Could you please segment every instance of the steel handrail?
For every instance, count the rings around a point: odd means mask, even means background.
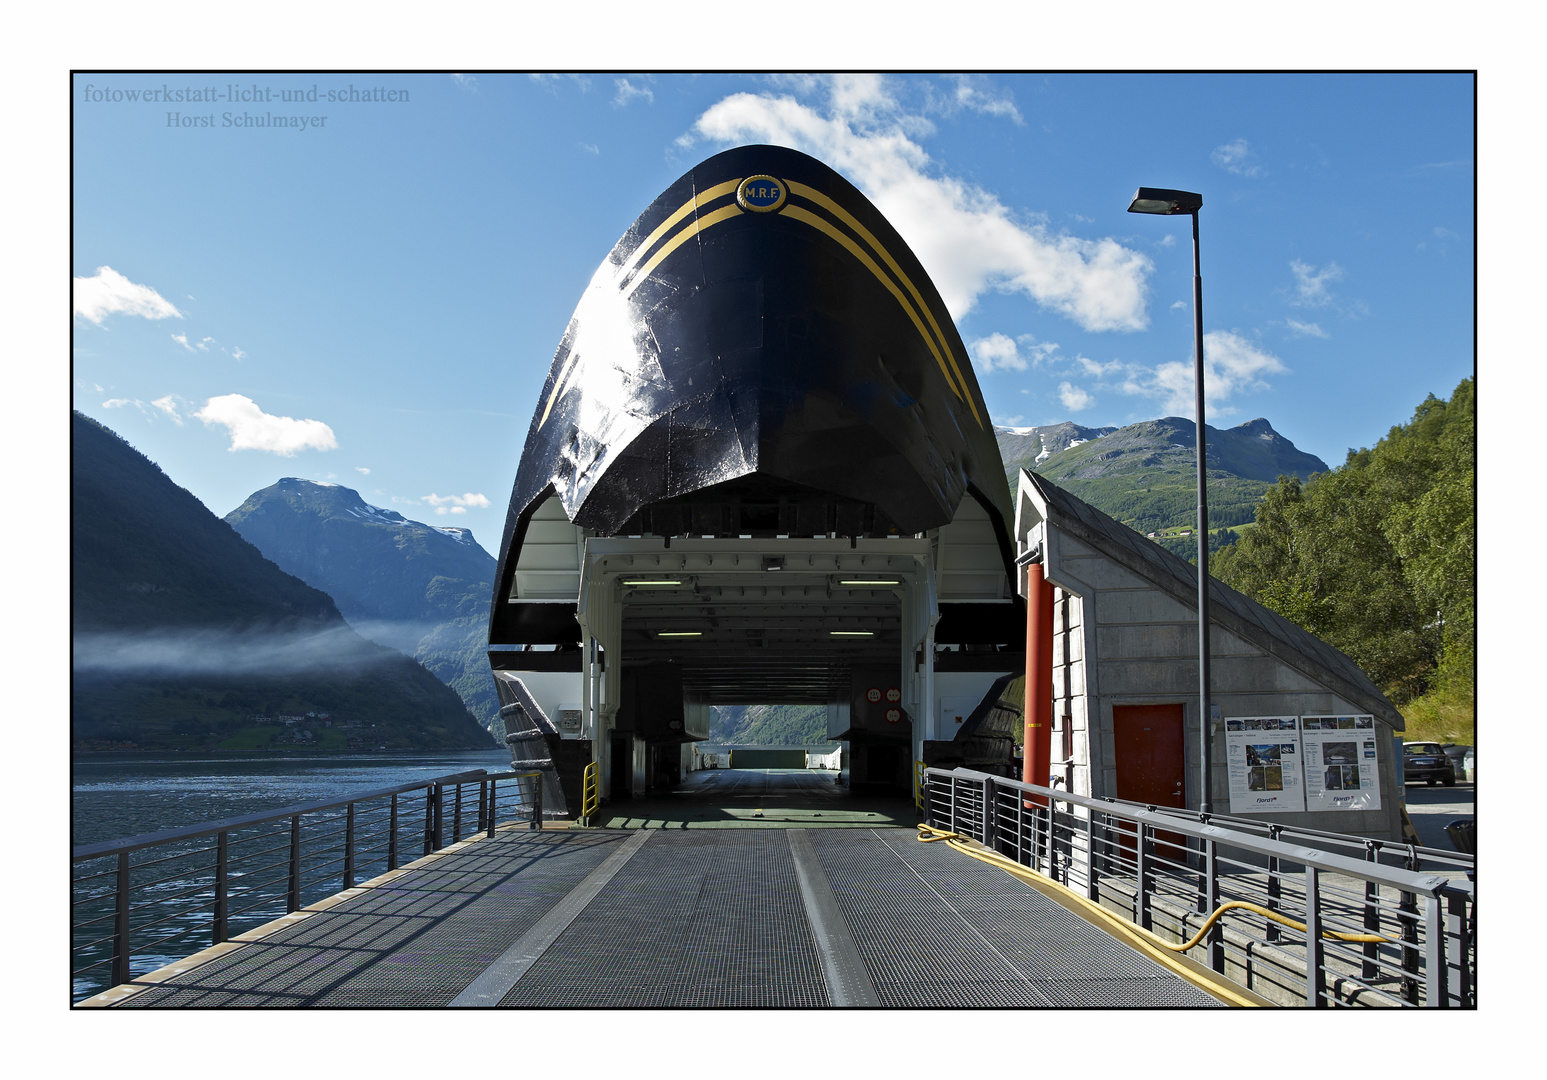
[[[72,957],[111,943],[112,955],[73,970],[72,975],[110,966],[109,987],[129,980],[134,956],[197,933],[208,933],[215,944],[228,940],[231,919],[266,908],[295,912],[303,906],[303,894],[333,880],[347,889],[355,883],[358,856],[369,864],[383,858],[375,843],[385,837],[387,870],[398,869],[401,848],[423,846],[425,855],[444,849],[448,827],[452,844],[464,838],[465,786],[478,785],[477,831],[494,836],[501,811],[512,813],[511,801],[529,811],[529,828],[541,829],[542,773],[478,769],[200,824],[76,847],[71,861],[86,870],[93,861],[116,859],[116,867],[75,878],[72,889],[101,880],[97,894],[72,900],[72,910],[88,904],[109,907],[110,911],[72,923],[72,936],[88,927],[113,922],[112,935],[71,945]],[[214,867],[190,866],[188,871],[143,881],[145,870],[214,855]],[[215,836],[217,844],[168,853],[151,851],[151,858],[131,864],[130,854]],[[400,816],[398,795],[424,793],[422,835],[414,810]],[[182,922],[190,925],[148,943],[142,939],[147,931]],[[499,780],[536,780],[536,788],[499,791]],[[172,883],[184,886],[151,897],[150,891]],[[289,854],[275,861],[252,865],[280,851]],[[136,916],[152,915],[151,922],[135,922]],[[258,902],[236,906],[249,897]]]
[[[308,803],[221,820],[205,824],[75,847],[72,853],[72,862],[114,855],[179,840],[195,838],[338,807],[373,799],[448,784],[507,779],[530,774],[510,772],[491,775],[484,770],[474,770],[466,772],[358,793],[345,798]]]
[[[1061,789],[1053,789],[967,769],[944,770],[931,768],[925,771],[926,779],[930,774],[982,783],[990,782],[1000,789],[1014,790],[1053,801],[1080,806],[1125,820],[1229,846],[1331,872],[1370,880],[1399,890],[1439,897],[1451,882],[1447,878],[1361,860],[1243,833],[1206,823],[1200,823],[1133,804],[1080,795]]]
[[[1313,1006],[1377,1004],[1475,1007],[1475,863],[1467,860],[1465,881],[1379,861],[1383,842],[1308,830],[1297,836],[1286,826],[1249,821],[1253,832],[1226,827],[1235,821],[1120,800],[1086,796],[968,769],[930,769],[925,772],[927,799],[923,832],[949,833],[950,845],[1045,883],[1105,920],[1113,901],[1146,937],[1162,926],[1183,945],[1165,944],[1163,952],[1203,948],[1202,962],[1220,976],[1240,967],[1250,983],[1256,957],[1289,979],[1303,950],[1305,1003]],[[1183,845],[1193,854],[1186,867],[1163,857]],[[1252,915],[1251,922],[1220,923],[1222,915]],[[1281,956],[1256,950],[1256,945],[1290,949]],[[1405,843],[1385,850],[1398,856],[1415,850]],[[1265,927],[1252,929],[1256,916],[1266,920]],[[1284,925],[1302,936],[1284,938]]]
[[[1426,847],[1408,842],[1378,841],[1350,837],[1346,834],[1323,831],[1297,825],[1280,825],[1243,817],[1212,813],[1205,815],[1208,821],[1221,822],[1247,830],[1276,830],[1302,837],[1339,843],[1351,848],[1361,848],[1367,843],[1374,843],[1379,850],[1389,853],[1408,853],[1451,862],[1466,867],[1475,867],[1475,856],[1458,851]],[[1204,817],[1200,811],[1160,806],[1154,808],[1157,812],[1192,819]],[[1104,801],[1129,805],[1145,805],[1126,800],[1105,798]]]

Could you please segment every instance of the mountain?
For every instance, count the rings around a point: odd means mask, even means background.
[[[1140,532],[1147,534],[1194,526],[1196,511],[1195,423],[1189,419],[1168,417],[1117,428],[1082,428],[1069,423],[1031,429],[995,429],[1012,488],[1020,468],[1029,468]],[[1300,451],[1261,417],[1223,431],[1208,425],[1207,460],[1210,526],[1214,529],[1251,522],[1256,504],[1279,475],[1309,476],[1329,469],[1320,458]],[[1180,554],[1190,554],[1190,541],[1172,541]]]
[[[824,705],[753,705],[749,706],[715,706],[712,715],[709,740],[714,743],[734,745],[767,745],[790,746],[827,744],[827,711]]]
[[[1017,487],[1015,478],[1021,465],[1034,469],[1053,454],[1117,431],[1116,427],[1087,428],[1067,421],[1058,424],[1038,427],[995,427],[995,435],[1010,478],[1012,491]]]
[[[373,506],[348,487],[286,477],[252,495],[224,520],[284,571],[331,596],[347,621],[365,637],[414,657],[459,694],[473,713],[485,724],[498,715],[499,703],[487,657],[487,621],[496,563],[465,528],[439,528],[411,520],[397,512]]]
[[[418,663],[355,634],[328,596],[280,570],[117,434],[77,412],[72,423],[72,727],[77,747],[131,744],[142,747],[197,749],[257,749],[281,741],[336,749],[356,745],[438,748],[488,746],[490,741],[455,694]]]

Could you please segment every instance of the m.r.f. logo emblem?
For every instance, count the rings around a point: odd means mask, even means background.
[[[784,205],[787,195],[786,185],[778,179],[768,175],[756,175],[747,178],[739,184],[736,194],[737,202],[745,210],[755,212],[769,212],[776,211]]]

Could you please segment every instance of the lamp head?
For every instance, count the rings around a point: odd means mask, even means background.
[[[1203,201],[1201,194],[1178,190],[1140,187],[1130,205],[1128,212],[1163,215],[1192,214],[1202,207]]]

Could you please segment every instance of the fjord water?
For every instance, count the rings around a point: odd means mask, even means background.
[[[509,752],[491,747],[487,750],[341,755],[184,754],[144,752],[76,755],[72,761],[72,845],[81,845],[134,836],[305,803],[341,799],[368,791],[476,769],[494,772],[509,770]]]

